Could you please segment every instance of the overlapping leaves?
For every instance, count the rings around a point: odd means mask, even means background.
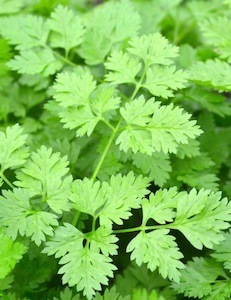
[[[56,231],[52,240],[46,243],[46,248],[42,251],[50,255],[54,254],[58,258],[62,257],[59,262],[62,266],[59,271],[60,274],[64,274],[62,278],[64,284],[68,283],[70,287],[76,285],[77,291],[83,291],[83,294],[86,295],[87,299],[91,299],[95,292],[101,290],[101,284],[108,285],[108,277],[113,277],[113,272],[117,269],[112,263],[111,258],[107,255],[112,254],[116,254],[116,245],[112,245],[118,240],[112,235],[107,235],[104,231],[101,238],[100,230],[92,236],[87,237],[81,232],[73,226],[67,223],[60,227]],[[84,247],[84,240],[88,241]],[[99,253],[101,249],[103,254]],[[103,250],[107,248],[106,252]],[[91,245],[91,240],[93,241]]]
[[[149,180],[140,176],[136,178],[131,171],[127,176],[123,176],[120,174],[116,176],[112,176],[109,183],[105,182],[101,183],[98,181],[94,183],[93,181],[86,178],[82,180],[77,180],[72,183],[72,194],[70,198],[75,208],[80,211],[91,215],[95,218],[99,217],[101,225],[105,225],[106,227],[111,228],[112,222],[122,225],[124,219],[128,219],[131,215],[131,209],[140,207],[141,200],[148,192],[147,188]]]
[[[120,144],[120,149],[127,152],[130,147],[134,153],[139,152],[151,155],[155,151],[159,152],[163,151],[165,154],[169,152],[176,153],[179,143],[186,144],[190,138],[194,138],[202,133],[202,132],[193,120],[189,120],[191,116],[178,107],[175,107],[171,104],[167,106],[161,106],[159,102],[156,101],[152,98],[145,102],[144,96],[141,96],[130,103],[126,103],[124,107],[120,108],[120,112],[127,124],[124,131],[119,135],[116,141],[116,144]]]
[[[112,86],[108,84],[99,86],[96,89],[96,83],[93,79],[93,77],[89,72],[85,71],[81,75],[77,75],[74,73],[62,73],[58,74],[54,88],[55,92],[54,99],[58,102],[60,110],[59,115],[65,127],[72,129],[77,128],[76,135],[79,136],[83,136],[84,134],[91,135],[97,124],[101,120],[105,121],[110,115],[105,116],[105,113],[118,109],[121,99],[115,95],[115,91]]]
[[[3,196],[0,197],[0,203],[1,207],[0,216],[0,225],[6,227],[6,232],[14,241],[18,235],[30,237],[37,245],[40,245],[42,241],[45,241],[46,235],[53,236],[54,226],[58,226],[57,216],[49,212],[44,211],[36,209],[33,204],[30,200],[30,196],[28,191],[19,188],[12,191],[3,191]]]
[[[190,193],[182,192],[178,193],[176,188],[171,188],[168,190],[164,189],[150,195],[149,200],[145,199],[142,200],[143,221],[140,228],[141,232],[128,244],[127,251],[131,253],[131,259],[135,260],[137,264],[147,263],[148,268],[152,271],[158,268],[161,275],[179,283],[181,274],[180,270],[185,266],[179,261],[183,256],[179,250],[174,237],[169,234],[169,229],[180,230],[195,248],[200,249],[204,246],[208,248],[213,248],[213,245],[218,243],[224,239],[222,230],[229,228],[229,222],[231,219],[231,207],[226,198],[221,199],[221,193],[214,193],[208,190],[201,190],[197,193],[194,188]],[[158,223],[164,225],[164,227],[159,226],[147,226],[147,222],[152,219]],[[146,232],[149,229],[154,229],[154,231]]]
[[[158,33],[150,35],[137,37],[132,38],[129,43],[130,45],[125,53],[119,52],[113,52],[105,64],[106,68],[111,71],[106,76],[106,80],[116,84],[129,83],[137,84],[149,90],[152,95],[159,96],[164,98],[173,97],[173,90],[184,88],[185,86],[187,76],[186,73],[181,70],[176,70],[175,66],[170,66],[174,64],[174,58],[178,56],[178,48],[170,44],[167,39],[162,36]]]
[[[63,210],[67,212],[70,208],[70,205],[68,201],[68,196],[70,193],[70,185],[72,181],[72,176],[66,176],[69,170],[68,165],[67,157],[63,157],[61,158],[59,153],[52,153],[51,147],[48,149],[44,146],[43,146],[35,152],[32,153],[30,158],[24,166],[21,171],[17,173],[17,177],[18,181],[15,182],[16,185],[25,188],[29,193],[30,197],[41,197],[41,203],[47,203],[50,208],[57,213],[61,213]]]
[[[14,169],[23,164],[24,164],[28,156],[29,156],[28,149],[25,145],[27,136],[26,134],[23,134],[23,129],[18,125],[20,124],[15,124],[14,126],[6,128],[6,133],[0,132],[0,156],[1,172],[3,172],[7,169],[10,168],[14,168]]]

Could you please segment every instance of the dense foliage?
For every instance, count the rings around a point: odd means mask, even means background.
[[[108,1],[66,0],[0,0],[0,241],[0,298],[6,300],[46,299],[55,300],[103,299],[108,300],[165,300],[190,299],[227,300],[231,298],[231,201],[231,154],[229,150],[231,146],[231,1],[132,0]]]

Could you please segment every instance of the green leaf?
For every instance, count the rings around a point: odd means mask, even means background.
[[[122,0],[115,3],[107,3],[96,10],[93,10],[91,15],[89,17],[88,28],[95,28],[99,30],[103,36],[109,37],[115,43],[124,40],[137,34],[140,26],[140,18],[137,12],[136,12],[132,3],[126,0]]]
[[[0,33],[8,40],[10,44],[15,45],[17,50],[25,51],[34,48],[40,47],[44,47],[46,44],[49,32],[44,20],[41,16],[29,15],[30,14],[21,16],[20,15],[16,16],[5,17],[0,19]],[[19,3],[21,1],[16,1]],[[11,29],[14,28],[14,30]]]
[[[101,251],[103,255],[107,256],[112,255],[116,255],[118,246],[115,243],[119,240],[116,236],[111,234],[113,232],[107,228],[103,226],[97,228],[97,230],[92,233],[90,237],[91,241],[91,250],[96,251],[94,252],[99,252]]]
[[[198,57],[197,58],[197,53],[196,49],[191,46],[191,45],[188,44],[184,44],[180,46],[179,53],[179,57],[178,59],[180,64],[183,68],[187,68],[191,66],[191,65],[197,61]]]
[[[134,295],[137,289],[141,290],[152,291],[158,292],[161,296],[163,296],[168,300],[176,300],[175,294],[174,290],[169,288],[169,282],[167,279],[163,279],[159,274],[157,270],[152,273],[147,267],[147,265],[143,264],[139,266],[134,262],[130,262],[130,263],[123,272],[123,274],[118,274],[116,277],[115,285],[118,292],[122,295]]]
[[[159,33],[154,33],[154,34],[138,36],[131,39],[129,43],[131,48],[128,48],[128,52],[142,59],[147,69],[151,65],[157,64],[155,65],[170,65],[174,63],[174,58],[178,56],[178,47],[171,45],[168,40]]]
[[[104,64],[107,69],[113,71],[106,75],[106,80],[115,83],[113,84],[132,83],[136,84],[136,82],[135,78],[138,73],[141,69],[141,64],[138,59],[133,57],[128,54],[121,51],[114,51],[110,56],[105,64]]]
[[[0,11],[0,15],[3,14],[8,14],[17,12],[21,9],[23,5],[23,1],[21,0],[0,0],[0,5],[1,9]]]
[[[2,67],[4,68],[4,63],[6,62],[12,57],[11,48],[9,45],[8,41],[4,39],[0,39],[0,62]],[[0,73],[1,76],[3,74],[1,73]]]
[[[114,87],[112,85],[108,84],[102,84],[97,86],[96,90],[91,93],[90,97],[91,107],[95,114],[104,118],[104,113],[118,109],[120,106],[121,98],[116,95],[116,91]],[[109,118],[109,114],[107,114],[108,119]]]
[[[23,243],[19,242],[13,242],[13,240],[8,236],[2,233],[0,233],[1,242],[0,249],[0,279],[4,279],[14,268],[16,264],[19,260],[20,261],[24,253],[26,252],[27,248]]]
[[[80,76],[73,72],[67,72],[63,73],[59,73],[56,78],[56,81],[53,87],[56,92],[53,97],[58,102],[61,107],[67,108],[71,106],[82,106],[87,103],[90,95],[96,88],[96,83],[93,79],[93,76],[89,72],[85,72]]]
[[[144,178],[140,175],[137,179],[131,171],[127,176],[123,176],[120,174],[111,177],[109,183],[105,182],[100,183],[99,181],[93,182],[94,181],[86,178],[82,180],[75,180],[72,185],[72,194],[70,199],[73,203],[74,208],[80,211],[91,215],[96,218],[100,217],[100,224],[105,226],[110,229],[113,222],[120,225],[123,223],[122,219],[128,219],[131,215],[131,208],[139,208],[141,200],[148,192],[146,188],[149,182],[147,178]]]
[[[127,252],[131,252],[131,260],[135,260],[139,266],[144,263],[147,263],[148,268],[153,272],[157,267],[161,275],[164,278],[168,277],[169,279],[179,283],[181,272],[178,270],[184,268],[184,264],[179,260],[184,257],[179,250],[173,236],[168,235],[169,230],[165,229],[160,229],[147,233],[142,231],[134,238],[130,242],[127,247]]]
[[[192,261],[188,262],[185,269],[181,271],[181,279],[179,283],[173,283],[172,286],[178,293],[183,293],[187,297],[191,297],[195,298],[206,299],[205,295],[209,297],[207,299],[229,299],[227,298],[211,298],[212,288],[213,285],[217,286],[215,281],[218,277],[223,275],[223,270],[220,264],[213,260],[208,258],[201,258],[195,257]],[[218,283],[219,285],[219,280]],[[215,288],[216,291],[216,287]]]
[[[55,212],[59,214],[63,211],[70,211],[70,204],[68,200],[68,197],[70,193],[70,185],[72,181],[72,176],[66,176],[69,170],[68,165],[69,163],[66,156],[61,158],[59,153],[52,153],[51,148],[47,149],[44,145],[36,152],[32,152],[32,153],[30,158],[20,172],[17,173],[17,177],[18,181],[15,182],[16,185],[28,190],[30,197],[41,197],[41,200],[38,201],[44,203],[46,202],[51,209]]]
[[[164,98],[173,97],[174,95],[172,91],[173,90],[181,89],[185,87],[185,83],[187,82],[187,74],[181,70],[176,71],[176,67],[174,66],[164,66],[166,67],[158,66],[154,66],[156,67],[149,68],[147,71],[146,80],[142,85],[142,87],[147,88],[151,94],[160,97]]]
[[[221,58],[228,58],[230,61],[231,53],[231,46],[230,39],[231,29],[230,18],[226,16],[215,17],[205,19],[201,22],[199,24],[200,29],[202,32],[206,42],[214,47]]]
[[[75,15],[72,10],[68,9],[68,8],[61,5],[58,5],[55,9],[51,14],[51,18],[46,22],[49,28],[52,32],[50,38],[51,43],[52,47],[56,48],[64,48],[67,55],[71,49],[81,44],[84,33],[84,28],[80,18]]]
[[[218,261],[223,263],[225,268],[229,270],[230,273],[231,271],[231,232],[229,229],[229,232],[226,232],[223,234],[225,239],[219,243],[220,244],[214,246],[214,253],[211,254],[211,256],[215,258]]]
[[[205,188],[205,189],[209,189],[216,192],[217,191],[219,190],[219,183],[218,185],[219,178],[214,174],[209,172],[208,170],[198,171],[192,170],[189,175],[187,172],[185,174],[177,176],[177,180],[189,185],[189,186],[194,187],[198,189]]]
[[[224,96],[215,92],[211,92],[206,89],[202,87],[197,87],[196,89],[192,89],[188,91],[184,97],[185,97],[189,100],[194,102],[195,103],[199,103],[201,107],[206,109],[211,112],[223,117],[231,115],[231,105],[227,98]]]
[[[187,144],[190,138],[194,138],[202,133],[195,121],[189,119],[191,115],[185,112],[180,107],[173,107],[173,104],[165,106],[160,104],[160,102],[155,102],[152,97],[146,103],[142,96],[130,103],[126,103],[124,108],[120,108],[120,112],[127,124],[125,130],[119,135],[116,141],[116,144],[120,144],[120,149],[127,152],[130,147],[134,153],[138,152],[145,153],[149,155],[156,151],[158,152],[163,151],[166,155],[168,152],[176,153],[179,143]],[[136,111],[135,117],[134,115],[134,111]]]
[[[113,287],[109,290],[110,289],[106,289],[103,295],[99,295],[101,294],[97,293],[94,298],[96,300],[129,300],[131,299],[130,296],[125,296],[125,297],[118,295],[120,294],[116,292],[116,288],[114,287]]]
[[[16,168],[24,164],[29,154],[28,149],[25,145],[27,137],[27,135],[23,134],[22,135],[23,129],[18,125],[20,124],[16,124],[11,127],[7,127],[6,129],[6,133],[0,132],[0,156],[1,172],[3,173],[6,169],[11,168]]]
[[[152,98],[147,101],[145,99],[143,95],[142,95],[130,103],[126,103],[125,106],[120,108],[120,112],[122,116],[128,124],[134,124],[140,126],[146,126],[146,125],[150,120],[150,116],[156,109],[157,104],[154,100],[154,98]]]
[[[196,157],[200,155],[200,144],[197,140],[191,139],[189,139],[188,142],[188,144],[181,144],[178,149],[176,154],[180,159],[184,159],[186,157],[193,158],[191,157]]]
[[[81,300],[80,295],[73,295],[72,291],[69,287],[65,287],[65,289],[64,290],[60,292],[60,296],[59,298],[55,297],[53,297],[53,300]]]
[[[221,242],[224,238],[220,231],[229,228],[229,222],[231,219],[231,205],[226,198],[221,199],[221,193],[219,192],[215,193],[209,190],[205,190],[201,189],[198,193],[193,188],[189,194],[182,192],[178,195],[179,199],[177,205],[176,218],[173,224],[173,228],[180,230],[195,248],[202,249],[203,245],[208,248],[213,248],[213,245]]]
[[[62,66],[62,63],[58,60],[55,57],[51,49],[44,49],[35,51],[29,50],[21,51],[20,55],[17,55],[6,64],[13,70],[18,71],[18,73],[23,74],[30,74],[32,75],[40,73],[44,75],[44,76],[48,76],[53,74],[60,70]]]
[[[46,239],[45,235],[53,236],[53,226],[58,226],[57,216],[51,213],[37,210],[33,210],[32,206],[30,203],[30,197],[28,191],[19,188],[12,191],[2,190],[3,196],[0,197],[1,210],[0,213],[0,222],[1,226],[6,226],[6,233],[11,236],[14,241],[18,235],[18,232],[22,236],[26,235],[27,237],[31,237],[31,240],[35,242],[38,246]]]
[[[2,294],[2,291],[9,289],[10,289],[12,283],[14,279],[14,276],[13,275],[10,275],[6,276],[2,281],[0,278],[0,290]],[[2,295],[1,293],[0,295]]]
[[[161,152],[155,152],[150,155],[144,154],[139,152],[137,153],[132,155],[133,164],[145,174],[153,181],[155,185],[162,187],[169,177],[169,173],[172,171],[171,165],[169,160],[169,156]]]
[[[43,252],[49,255],[56,253],[56,257],[62,257],[59,263],[63,265],[60,269],[58,273],[63,274],[62,278],[63,284],[67,283],[71,286],[76,286],[77,291],[83,291],[83,294],[89,299],[91,299],[97,290],[101,290],[101,284],[108,285],[108,277],[113,277],[113,272],[117,268],[111,263],[112,259],[89,248],[87,243],[84,247],[83,243],[85,238],[81,232],[70,224],[66,223],[65,226],[58,227],[52,240],[46,243],[46,246]]]
[[[51,241],[46,241],[46,246],[41,253],[45,253],[49,255],[55,255],[56,259],[64,256],[69,252],[76,250],[76,251],[81,250],[83,246],[82,243],[83,242],[85,238],[84,234],[75,227],[68,223],[64,223],[65,226],[60,226],[56,229],[54,237]]]
[[[135,11],[133,3],[129,1],[125,0],[120,0],[122,1],[104,3],[104,5],[99,6],[88,14],[86,24],[87,28],[86,33],[81,46],[79,53],[86,61],[87,64],[92,65],[98,64],[104,62],[105,58],[112,48],[119,49],[123,48],[122,42],[133,36],[137,34],[140,27],[140,18],[139,14]]]
[[[154,290],[149,293],[147,290],[143,289],[135,289],[133,293],[132,300],[140,300],[138,299],[147,300],[166,300],[166,298],[160,295],[159,294],[158,292]]]
[[[83,38],[83,41],[78,52],[80,56],[84,58],[87,65],[96,65],[104,62],[106,56],[109,52],[112,46],[112,42],[109,37],[105,36],[101,33],[101,29],[93,28],[90,30],[86,31],[86,32]],[[91,46],[94,45],[94,47]]]
[[[57,83],[53,86],[57,93],[53,96],[61,108],[59,114],[61,122],[65,123],[64,127],[71,129],[77,128],[76,136],[91,135],[97,124],[101,120],[105,120],[104,113],[111,110],[114,110],[119,107],[120,99],[119,97],[115,97],[115,92],[111,85],[101,85],[96,90],[96,83],[93,79],[92,75],[85,71],[80,77],[74,73],[62,73],[57,76]]]
[[[176,188],[174,187],[173,187],[168,190],[164,189],[165,190],[160,190],[155,193],[155,195],[152,193],[149,198],[149,200],[145,199],[142,202],[143,219],[142,224],[145,226],[149,219],[153,219],[154,220],[160,224],[165,224],[168,222],[173,222],[174,219],[176,215],[175,208],[177,204],[177,197],[176,197],[178,193]]]
[[[226,300],[230,299],[231,295],[231,280],[227,280],[221,281],[217,280],[216,282],[211,284],[211,291],[210,295],[203,297],[203,299],[208,300]]]
[[[227,62],[219,60],[220,59],[217,59],[213,60],[208,60],[205,62],[200,62],[200,61],[192,65],[190,69],[189,79],[196,83],[200,85],[207,86],[216,90],[221,91],[230,91],[231,89],[231,83],[230,85],[231,77],[231,67]]]

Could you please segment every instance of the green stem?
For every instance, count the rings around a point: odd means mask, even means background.
[[[93,217],[92,226],[92,231],[90,232],[95,232],[96,228],[96,223],[97,217]]]
[[[101,121],[104,122],[113,132],[115,129],[115,127],[109,123],[106,119],[102,118]]]
[[[5,182],[6,183],[7,183],[10,188],[13,189],[14,187],[12,184],[3,173],[2,171],[0,174],[0,176]]]
[[[112,129],[112,133],[101,156],[91,177],[91,178],[94,182],[106,157],[113,141],[116,135],[119,130],[121,124],[123,120],[122,116],[115,127],[113,127],[107,120],[103,119],[102,120],[106,125]],[[141,87],[147,70],[148,66],[146,66],[142,75],[133,92],[131,98],[130,96],[129,102],[133,101],[137,93]],[[79,211],[77,211],[72,222],[72,225],[75,226],[77,225],[81,212]],[[94,219],[93,218],[92,230],[95,230],[95,224],[96,220]]]
[[[67,64],[74,67],[75,67],[79,66],[68,59],[68,58],[63,56],[56,52],[57,51],[52,50],[53,54],[61,60]]]
[[[77,210],[72,222],[72,225],[75,227],[78,223],[79,218],[81,214],[81,212]]]
[[[91,175],[91,179],[95,180],[99,172],[102,165],[107,154],[114,139],[119,128],[122,121],[122,117],[117,124],[117,125],[113,131],[103,152],[95,169],[92,176]]]
[[[118,230],[114,230],[113,233],[114,234],[126,233],[140,231],[152,230],[164,228],[168,228],[170,227],[167,223],[166,225],[162,225],[146,226],[142,226],[142,225],[137,227],[125,229]]]

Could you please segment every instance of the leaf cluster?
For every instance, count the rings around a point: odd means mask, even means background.
[[[99,300],[172,300],[188,298],[227,300],[231,297],[230,258],[231,184],[230,153],[231,127],[230,80],[231,44],[230,1],[194,1],[132,0],[104,1],[72,0],[32,1],[0,0],[0,251],[0,299]]]

